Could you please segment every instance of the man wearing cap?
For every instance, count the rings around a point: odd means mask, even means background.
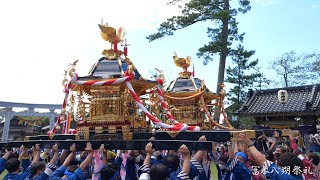
[[[235,150],[233,150],[232,145],[232,144],[228,142],[229,161],[228,162],[226,166],[227,172],[225,179],[240,180],[251,180],[252,176],[252,175],[249,169],[245,166],[245,162],[249,161],[245,153],[241,152],[237,152],[238,150],[238,142],[234,142],[235,144]]]

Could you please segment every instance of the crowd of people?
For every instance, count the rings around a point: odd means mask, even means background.
[[[236,138],[229,142],[224,143],[212,142],[212,151],[201,150],[195,151],[183,145],[177,150],[154,150],[152,144],[153,138],[146,146],[144,151],[132,150],[114,150],[106,149],[103,144],[97,149],[92,149],[92,144],[88,142],[85,149],[78,149],[75,143],[68,149],[59,149],[58,145],[54,145],[51,149],[43,149],[37,145],[29,149],[22,146],[16,149],[5,149],[0,160],[0,172],[5,180],[58,180],[62,179],[75,180],[83,180],[87,179],[100,180],[164,180],[168,179],[173,180],[178,179],[207,180],[211,179],[228,180],[263,180],[267,179],[278,180],[286,179],[291,180],[319,180],[319,156],[314,152],[306,152],[301,141],[301,137],[294,137],[291,131],[287,130],[288,140],[279,137],[278,131],[274,131],[274,136],[270,138],[263,135],[256,139],[249,139],[245,133],[241,134]],[[207,141],[205,136],[201,136],[198,141]],[[310,142],[314,139],[310,135]]]

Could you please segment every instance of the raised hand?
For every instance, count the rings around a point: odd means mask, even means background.
[[[53,152],[58,152],[59,151],[58,146],[57,144],[53,145],[52,148]]]
[[[206,139],[205,135],[204,135],[200,137],[199,140],[200,141],[206,141]]]
[[[34,145],[36,146],[32,146],[32,152],[37,153],[35,152],[40,152],[40,148],[39,144]]]
[[[74,142],[70,148],[71,153],[72,152],[76,152],[77,150],[76,151],[76,146]]]
[[[183,144],[183,146],[182,144],[178,150],[178,152],[184,156],[190,156],[190,152],[186,145]]]
[[[147,154],[152,154],[152,143],[150,142],[145,146],[145,150]]]
[[[27,150],[24,145],[22,145],[20,146],[21,154],[26,154],[27,152]]]
[[[248,145],[253,143],[247,136],[246,134],[242,133],[239,134],[239,135],[242,142],[247,146],[248,146]]]
[[[87,152],[93,152],[92,146],[90,142],[87,142],[85,150]]]
[[[102,153],[106,152],[105,147],[104,143],[103,145],[102,143],[99,148],[99,152]]]
[[[287,134],[291,140],[295,138],[294,137],[292,133],[291,129],[289,129],[285,132],[287,132]]]
[[[266,140],[267,138],[268,137],[264,134],[260,136],[257,138],[260,140]]]

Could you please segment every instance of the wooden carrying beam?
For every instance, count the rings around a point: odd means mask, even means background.
[[[188,131],[180,132],[165,132],[167,131],[153,133],[149,132],[145,132],[133,133],[133,139],[148,139],[152,137],[155,137],[155,139],[164,140],[187,140],[196,141],[203,135],[207,136],[206,137],[207,141],[224,142],[230,141],[233,140],[239,140],[238,138],[240,133],[244,133],[250,138],[257,138],[262,135],[264,134],[268,137],[272,137],[273,136],[275,131],[277,131],[278,132],[280,136],[287,136],[286,132],[283,130],[270,129],[266,130],[237,130],[233,131],[221,130],[203,131],[193,132]],[[296,133],[297,135],[297,131],[293,131],[294,136]]]
[[[287,136],[286,131],[282,130],[248,130],[234,131],[214,130],[211,131],[187,132],[165,132],[167,131],[153,133],[145,132],[133,132],[133,140],[110,140],[100,139],[87,141],[83,140],[76,140],[78,135],[56,135],[52,137],[46,136],[46,135],[26,137],[26,141],[12,141],[8,143],[0,143],[0,147],[19,147],[22,145],[29,147],[34,146],[37,142],[43,148],[51,148],[54,144],[58,144],[61,149],[68,149],[74,142],[76,145],[78,150],[83,150],[87,142],[91,142],[94,149],[98,149],[101,144],[105,144],[106,148],[110,149],[133,150],[144,150],[147,143],[152,142],[155,149],[162,150],[177,150],[183,143],[191,150],[211,150],[212,146],[211,142],[223,142],[235,140],[239,140],[239,134],[244,133],[250,138],[256,138],[264,134],[269,137],[273,137],[274,131],[278,131],[280,136]],[[203,135],[205,135],[207,140],[206,142],[199,142],[198,139]],[[297,135],[299,131],[293,131],[293,135]],[[157,140],[147,140],[153,137]]]
[[[171,140],[139,140],[125,141],[119,140],[115,141],[111,140],[107,141],[94,141],[72,140],[32,140],[30,141],[13,141],[6,143],[0,143],[0,148],[6,148],[19,147],[23,145],[28,148],[30,148],[35,145],[39,144],[41,148],[45,148],[50,149],[54,144],[58,144],[59,149],[69,149],[74,142],[77,150],[82,151],[86,147],[86,143],[89,142],[92,144],[93,149],[98,149],[102,143],[104,144],[106,149],[119,150],[144,150],[147,143],[151,142],[156,150],[178,150],[181,145],[184,144],[191,150],[212,150],[212,142],[187,141]]]
[[[280,136],[288,136],[285,130],[266,129],[268,130],[240,130],[230,131],[222,130],[202,131],[194,132],[186,131],[180,132],[172,131],[160,131],[155,133],[147,132],[132,132],[132,140],[147,140],[153,137],[157,140],[168,140],[191,141],[197,141],[202,135],[206,136],[207,141],[221,142],[225,142],[233,140],[236,140],[240,133],[244,133],[250,138],[257,138],[264,134],[268,137],[272,137],[276,130]],[[46,135],[32,136],[26,136],[25,141],[33,140],[78,140],[77,135],[71,135],[57,134],[56,136],[50,137]],[[100,134],[93,140],[98,140],[102,141],[105,140],[109,140],[108,134]],[[298,131],[292,131],[294,136],[297,136]],[[120,135],[116,137],[120,138],[115,140],[122,140]]]

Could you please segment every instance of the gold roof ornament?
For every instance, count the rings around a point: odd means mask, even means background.
[[[107,59],[118,59],[116,58],[120,56],[124,53],[122,51],[118,50],[118,43],[119,43],[123,44],[124,42],[126,47],[125,33],[126,35],[125,29],[121,27],[117,30],[113,27],[109,26],[109,25],[106,21],[106,23],[103,22],[103,18],[101,24],[98,25],[101,31],[101,37],[106,41],[112,44],[110,49],[104,49],[102,52],[103,56],[104,54]]]
[[[188,56],[185,58],[181,58],[177,56],[176,52],[174,52],[174,54],[173,59],[176,66],[183,68],[183,72],[180,72],[179,74],[181,78],[190,78],[190,77],[192,73],[187,71],[187,69],[191,64],[191,58],[192,57]]]
[[[64,77],[62,81],[62,86],[65,87],[68,82],[67,75],[67,70],[64,70],[63,77]]]

